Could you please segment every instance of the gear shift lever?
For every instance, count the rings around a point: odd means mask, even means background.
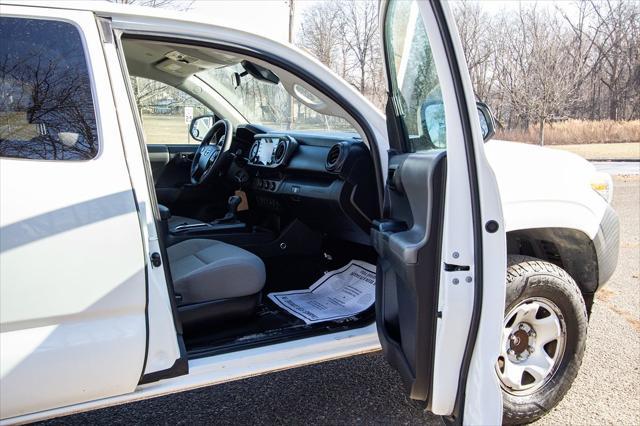
[[[242,200],[240,196],[234,195],[229,197],[228,202],[228,211],[226,216],[229,215],[232,219],[237,219],[237,212],[238,208],[241,203]]]
[[[213,222],[215,223],[233,223],[238,221],[237,216],[237,211],[240,204],[242,200],[241,197],[235,195],[228,198],[228,210],[224,217]]]

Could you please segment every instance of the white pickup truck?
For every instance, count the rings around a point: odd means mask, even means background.
[[[158,396],[287,368],[380,349],[405,382],[408,395],[456,424],[524,423],[540,417],[563,397],[576,375],[584,352],[589,312],[596,292],[610,278],[618,258],[618,220],[611,206],[612,180],[572,154],[492,140],[493,120],[487,107],[477,105],[451,13],[441,2],[391,1],[380,4],[388,90],[386,116],[319,62],[295,48],[237,30],[211,25],[188,14],[93,3],[0,1],[0,415],[2,424],[26,422]]]

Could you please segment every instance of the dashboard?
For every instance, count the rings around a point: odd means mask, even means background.
[[[300,132],[274,133],[255,126],[248,125],[237,129],[235,140],[250,148],[246,152],[246,169],[249,175],[247,189],[253,206],[267,214],[275,214],[286,219],[299,219],[314,229],[362,244],[369,244],[368,233],[373,219],[378,216],[378,205],[375,174],[369,150],[359,137],[353,134],[325,134]]]

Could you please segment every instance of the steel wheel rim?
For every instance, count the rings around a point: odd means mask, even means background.
[[[546,384],[555,374],[563,358],[566,341],[566,326],[564,318],[560,310],[556,304],[545,298],[534,297],[525,299],[509,311],[504,320],[501,342],[500,354],[495,368],[502,387],[508,393],[519,396],[530,395]]]

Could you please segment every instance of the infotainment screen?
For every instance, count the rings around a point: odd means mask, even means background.
[[[268,165],[272,164],[273,160],[273,154],[277,148],[280,141],[279,138],[263,138],[259,140],[257,156],[253,161],[259,164]]]
[[[263,138],[260,141],[258,155],[258,159],[259,163],[267,165],[271,162],[271,160],[275,144],[274,141],[277,142],[277,140]]]

